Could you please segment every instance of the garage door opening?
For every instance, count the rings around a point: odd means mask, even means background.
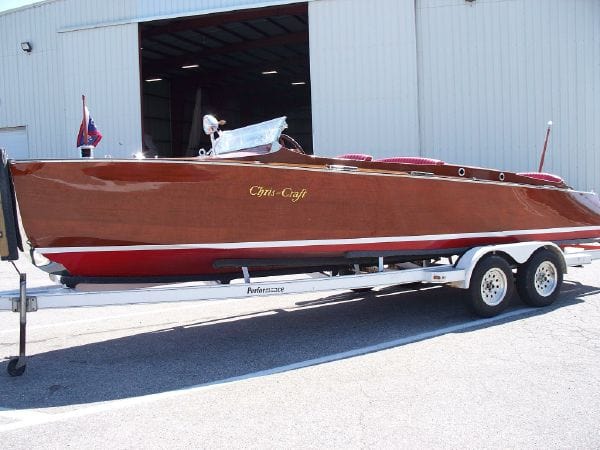
[[[147,153],[165,157],[196,156],[200,148],[210,149],[210,141],[202,131],[201,119],[204,114],[210,113],[228,122],[224,129],[231,129],[281,116],[287,116],[288,126],[286,133],[295,138],[308,153],[312,153],[312,139],[308,15],[306,3],[254,9],[192,17],[149,22],[140,25],[142,92],[144,148]]]

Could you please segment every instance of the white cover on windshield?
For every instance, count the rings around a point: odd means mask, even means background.
[[[283,130],[287,128],[286,117],[281,117],[264,122],[247,126],[233,130],[223,131],[220,134],[214,145],[213,151],[215,155],[223,154],[266,145],[274,145],[278,148],[278,140]]]

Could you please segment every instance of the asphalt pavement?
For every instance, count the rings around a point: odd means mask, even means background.
[[[588,266],[569,269],[560,298],[550,307],[539,309],[524,307],[516,297],[508,311],[493,319],[475,318],[464,302],[464,292],[446,287],[386,288],[360,293],[341,291],[211,302],[70,308],[38,311],[28,315],[28,367],[23,377],[10,378],[6,372],[8,357],[18,352],[18,314],[0,310],[0,446],[9,449],[109,448],[113,449],[168,448],[545,448],[600,449],[600,261]],[[18,288],[18,276],[7,262],[0,264],[0,291]],[[46,275],[20,260],[19,268],[28,272],[30,285],[49,284]]]

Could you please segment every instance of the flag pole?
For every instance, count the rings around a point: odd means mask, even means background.
[[[83,112],[84,132],[84,145],[88,145],[89,140],[88,131],[88,124],[89,118],[86,122],[86,117],[85,110],[86,104],[85,95],[82,95]]]
[[[538,172],[542,172],[542,170],[544,163],[547,146],[548,141],[550,132],[552,125],[552,121],[547,122],[547,130],[544,144],[542,153],[538,170]]]

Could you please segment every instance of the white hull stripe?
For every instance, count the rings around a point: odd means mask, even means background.
[[[543,229],[520,230],[480,233],[461,233],[430,235],[409,236],[342,239],[305,240],[250,242],[191,244],[143,245],[121,246],[64,247],[37,248],[36,251],[43,254],[70,253],[105,252],[153,251],[212,249],[224,250],[237,249],[282,248],[317,246],[339,246],[407,242],[418,242],[483,238],[501,238],[543,234],[546,235],[550,234],[557,235],[578,232],[596,231],[600,233],[600,226],[590,226],[587,227],[553,228]]]

